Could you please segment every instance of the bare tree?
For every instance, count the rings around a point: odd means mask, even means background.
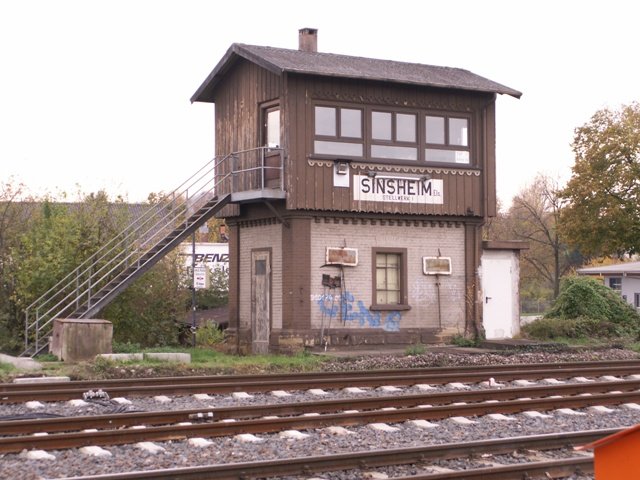
[[[559,294],[560,280],[563,275],[574,266],[581,263],[581,257],[569,249],[559,234],[558,226],[563,205],[563,201],[560,195],[561,190],[556,180],[544,175],[538,175],[533,182],[514,197],[512,205],[508,213],[509,230],[514,238],[529,241],[530,249],[523,254],[523,261],[533,269],[534,275],[539,277],[551,287],[554,299]]]

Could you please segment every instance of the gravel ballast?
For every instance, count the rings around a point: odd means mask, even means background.
[[[495,420],[486,416],[469,418],[477,423],[462,425],[452,419],[438,420],[434,428],[421,428],[409,422],[391,425],[399,429],[392,432],[376,430],[368,426],[348,427],[349,434],[335,434],[326,429],[304,431],[308,438],[285,438],[280,434],[259,434],[259,442],[246,442],[234,437],[210,438],[207,446],[193,446],[188,441],[156,442],[164,451],[151,453],[131,445],[102,447],[112,456],[99,457],[89,456],[76,449],[49,452],[55,459],[30,460],[25,453],[0,455],[0,478],[40,479],[112,473],[127,471],[174,468],[221,463],[287,458],[390,448],[398,448],[537,434],[630,426],[640,423],[640,411],[616,405],[612,413],[596,413],[588,409],[578,410],[586,415],[566,415],[551,411],[552,418],[530,418],[523,414],[509,414],[515,421]],[[634,353],[621,350],[574,353],[560,352],[531,352],[519,354],[502,354],[486,353],[470,355],[447,353],[430,353],[412,356],[376,356],[342,360],[327,364],[327,368],[336,371],[368,369],[437,366],[583,361],[638,358]],[[251,398],[239,399],[229,395],[218,395],[206,400],[198,400],[191,396],[173,397],[166,403],[150,398],[131,398],[132,405],[118,405],[110,401],[90,402],[88,406],[72,407],[66,402],[47,403],[40,411],[60,415],[85,415],[131,410],[159,410],[307,401],[320,399],[306,392],[291,392],[292,396],[282,398],[267,394],[254,394]],[[443,468],[467,468],[487,465],[487,461],[505,462],[518,460],[519,454],[488,459],[448,460],[431,464]],[[341,390],[330,390],[321,399],[389,395],[379,389],[368,389],[364,394],[348,394]],[[411,472],[424,472],[427,466],[415,465],[375,470],[391,476],[407,475]],[[0,406],[0,416],[34,413],[22,404]],[[315,476],[324,479],[339,479],[362,478],[362,472],[334,472]],[[566,450],[548,454],[548,458],[562,458],[568,455]],[[414,394],[419,392],[414,388],[403,388],[403,394]],[[453,390],[444,386],[433,391]],[[592,477],[578,475],[571,478],[579,479]],[[470,384],[472,388],[488,388],[475,384]],[[507,382],[506,387],[515,386]]]

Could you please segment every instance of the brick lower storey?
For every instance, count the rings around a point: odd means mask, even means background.
[[[230,323],[228,343],[244,352],[256,352],[256,322],[268,322],[268,351],[294,352],[314,346],[395,345],[437,342],[468,329],[469,317],[475,315],[477,296],[475,276],[478,260],[479,226],[464,220],[434,221],[365,217],[346,218],[327,215],[287,218],[287,226],[273,219],[231,222],[231,257],[239,260],[232,262],[230,276]],[[380,248],[404,249],[406,257],[406,283],[407,307],[400,309],[375,309],[374,250]],[[252,263],[252,252],[269,252],[270,258],[268,305],[256,295],[255,267]],[[358,261],[356,266],[326,265],[327,247],[348,247],[357,251]],[[450,257],[452,270],[450,275],[426,275],[423,271],[423,257]],[[339,280],[339,286],[333,287],[322,284],[323,274]],[[269,318],[259,319],[261,308],[255,304],[262,302]]]

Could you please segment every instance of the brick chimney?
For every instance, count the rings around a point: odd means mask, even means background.
[[[317,34],[318,30],[311,28],[303,28],[299,30],[299,50],[306,52],[317,52]]]

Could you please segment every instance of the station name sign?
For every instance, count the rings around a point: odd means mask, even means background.
[[[361,201],[393,202],[419,204],[443,204],[443,179],[428,179],[424,177],[412,176],[396,176],[378,175],[374,176],[362,175],[353,175],[354,185],[353,190],[354,200]]]

